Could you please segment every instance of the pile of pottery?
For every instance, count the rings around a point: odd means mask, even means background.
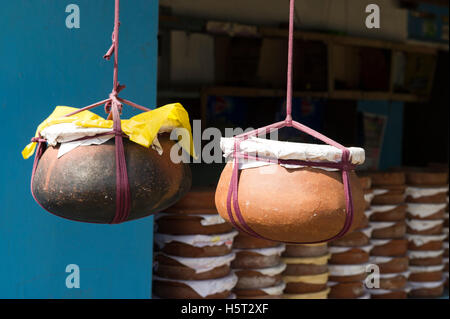
[[[407,297],[407,283],[409,274],[408,247],[408,242],[405,237],[406,231],[406,226],[405,219],[406,215],[405,194],[405,174],[402,172],[372,172],[367,175],[371,177],[374,195],[370,209],[366,211],[372,230],[371,244],[374,246],[371,252],[370,263],[378,266],[379,277],[371,283],[370,292],[372,299],[403,299]]]
[[[444,240],[443,244],[444,252],[444,275],[446,278],[445,287],[447,287],[448,289],[449,283],[449,236],[448,238],[449,230],[449,199],[447,195],[447,202],[446,211],[444,216],[445,220],[444,223],[444,227],[443,229],[447,236]]]
[[[234,298],[232,291],[238,280],[237,276],[231,271],[230,264],[235,258],[235,254],[232,250],[233,241],[238,233],[218,215],[214,205],[214,190],[197,190],[189,193],[179,202],[162,213],[155,214],[155,231],[154,235],[155,249],[153,277],[153,298],[188,299],[215,299]]]
[[[286,264],[281,261],[281,255],[285,249],[285,245],[279,243],[250,236],[240,231],[233,244],[233,251],[237,257],[231,263],[232,270],[238,277],[237,283],[233,290],[237,299],[281,299],[285,284],[282,279],[282,272],[286,269]]]
[[[326,242],[323,244],[297,245],[286,245],[286,249],[282,256],[282,260],[287,264],[286,269],[283,273],[283,279],[286,284],[284,292],[283,298],[288,299],[326,299],[330,290],[327,286],[329,273],[328,268],[328,260],[330,256]]]
[[[372,246],[370,242],[371,234],[372,230],[369,224],[366,215],[357,226],[355,230],[345,235],[341,238],[333,241],[329,243],[329,251],[331,255],[329,262],[329,270],[330,274],[328,284],[330,291],[328,298],[333,299],[366,299],[370,297],[365,286],[365,282],[370,253]],[[364,196],[366,201],[366,211],[369,207],[373,196],[370,190],[371,180],[366,177],[360,177],[359,181],[364,192]]]
[[[445,264],[444,261],[444,251],[445,247],[442,241],[446,240],[448,249],[448,232],[445,233],[444,222],[447,205],[448,181],[448,173],[442,172],[422,170],[406,170],[406,179],[407,185],[406,192],[407,214],[407,235],[409,243],[408,249],[408,253],[410,260],[410,275],[408,284],[410,289],[409,297],[438,297],[443,294],[444,284],[446,280],[444,273]]]

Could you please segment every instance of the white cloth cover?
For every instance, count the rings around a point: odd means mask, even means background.
[[[409,266],[409,271],[412,273],[416,273],[433,272],[442,271],[444,268],[444,264],[440,265],[430,266]]]
[[[430,229],[439,225],[443,224],[444,220],[423,220],[413,219],[409,220],[406,220],[407,226],[414,230],[421,231]]]
[[[445,208],[446,204],[445,203],[441,204],[420,204],[408,203],[407,206],[407,212],[414,216],[422,218],[432,215]]]
[[[415,251],[409,250],[408,253],[408,257],[411,259],[431,258],[439,257],[439,256],[443,255],[444,251],[445,250],[429,251]]]
[[[287,159],[322,162],[339,162],[342,157],[342,151],[332,146],[326,145],[298,143],[278,141],[253,137],[250,137],[240,143],[240,151],[249,154],[279,159]],[[235,138],[221,138],[220,145],[226,159],[231,159],[234,149]],[[351,162],[356,165],[364,163],[365,157],[364,149],[355,147],[349,147],[350,152]],[[239,168],[243,169],[262,166],[271,164],[271,163],[260,161],[241,161]],[[287,167],[294,168],[301,167],[297,165],[284,165]]]
[[[262,268],[254,269],[234,269],[235,272],[246,270],[260,273],[262,275],[270,276],[274,276],[282,273],[286,268],[286,264],[282,262],[277,265],[278,266]]]
[[[353,249],[359,249],[364,251],[368,253],[373,249],[373,245],[364,245],[366,246],[352,247],[347,247],[331,246],[329,247],[329,251],[332,255],[333,254],[343,253]]]
[[[221,278],[208,280],[177,280],[153,276],[153,280],[165,281],[174,282],[179,282],[184,284],[190,287],[197,293],[202,297],[204,297],[225,291],[233,289],[238,281],[238,277],[233,273],[229,275]]]
[[[365,264],[345,265],[328,265],[330,276],[349,276],[361,274],[366,272],[366,268],[368,264],[367,263]]]
[[[426,288],[430,289],[439,287],[443,285],[445,281],[445,279],[442,279],[442,280],[434,282],[417,282],[409,281],[408,283],[408,287],[411,289],[421,289]]]
[[[448,185],[444,187],[426,187],[428,188],[420,187],[407,187],[405,191],[405,196],[410,196],[414,198],[418,198],[426,196],[431,196],[436,195],[441,193],[445,193],[449,190]]]
[[[283,292],[286,286],[287,285],[283,282],[275,286],[264,288],[260,288],[259,290],[263,291],[267,294],[272,296],[281,295]]]
[[[394,239],[371,239],[371,242],[370,243],[374,246],[379,246],[384,245],[392,241]]]
[[[370,226],[374,229],[383,229],[388,228],[393,226],[398,222],[370,222]]]
[[[162,255],[174,260],[178,262],[191,269],[195,270],[196,273],[201,273],[209,271],[221,266],[226,265],[230,265],[231,261],[235,260],[235,253],[231,253],[226,255],[221,256],[193,258],[175,256],[162,253],[158,253],[155,255]]]
[[[446,234],[434,235],[416,235],[406,234],[406,238],[410,241],[415,242],[413,243],[417,246],[421,246],[430,242],[437,241],[441,241],[445,239],[446,238]]]
[[[195,247],[216,246],[226,245],[230,248],[233,242],[234,237],[238,235],[237,231],[233,230],[232,232],[220,234],[212,235],[173,235],[157,233],[154,234],[154,240],[158,247],[162,249],[167,243],[174,242],[179,242],[187,244]]]
[[[241,251],[250,252],[256,253],[260,255],[266,256],[281,255],[285,250],[285,244],[280,244],[280,245],[273,247],[266,248],[250,249],[234,249],[233,251],[237,252]]]
[[[90,128],[78,126],[73,123],[62,123],[58,124],[55,124],[45,128],[40,134],[46,139],[49,145],[54,146],[58,143],[62,143],[58,152],[58,158],[80,146],[95,145],[101,145],[115,136],[113,134],[91,138],[79,141],[75,141],[78,139],[111,131],[111,128]],[[156,134],[151,146],[161,155],[163,151]],[[166,132],[171,131],[172,128],[162,126],[159,132]]]
[[[379,213],[388,212],[393,210],[399,206],[400,205],[373,205],[369,208],[374,212],[372,213]]]

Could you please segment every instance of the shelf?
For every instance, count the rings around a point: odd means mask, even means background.
[[[436,46],[420,43],[414,43],[410,42],[406,43],[375,39],[357,37],[324,33],[301,31],[294,31],[294,38],[310,41],[321,41],[325,43],[330,44],[349,46],[369,47],[392,50],[412,52],[426,54],[436,55],[440,49],[445,48],[442,46]],[[268,27],[260,27],[259,30],[262,37],[288,37],[288,30]]]
[[[426,101],[426,99],[412,94],[401,94],[386,92],[354,91],[356,90],[336,90],[331,92],[321,91],[322,92],[308,91],[293,91],[293,97],[305,97],[320,98],[354,100],[388,100],[410,102],[421,102]],[[286,97],[286,91],[282,89],[249,88],[236,87],[216,86],[218,87],[207,87],[201,92],[206,95],[228,96],[247,97]]]
[[[312,44],[312,58],[305,53],[302,57],[313,63],[321,63],[327,67],[320,76],[324,82],[312,87],[321,88],[329,88],[322,91],[294,91],[292,96],[344,100],[375,100],[396,101],[421,103],[429,100],[438,53],[449,45],[409,41],[399,42],[335,34],[295,30],[294,38],[320,42]],[[233,73],[228,74],[220,68],[216,81],[222,83],[230,83],[248,80],[248,83],[256,83],[255,79],[259,79],[259,83],[264,83],[271,88],[232,86],[220,86],[210,83],[211,87],[201,88],[192,88],[192,84],[186,83],[188,90],[173,90],[169,87],[176,84],[166,84],[170,89],[166,90],[162,89],[157,93],[159,98],[177,97],[182,98],[200,98],[205,105],[207,95],[246,97],[286,97],[286,92],[285,88],[275,89],[284,86],[280,72],[286,66],[284,61],[285,55],[284,48],[277,51],[280,44],[276,41],[268,41],[265,50],[264,61],[273,56],[273,65],[261,74],[256,74],[254,70],[250,68],[248,78],[242,79],[235,79]],[[395,80],[399,72],[396,66],[403,57],[394,53],[399,51],[404,52],[403,59],[412,66],[408,69],[413,70],[425,62],[430,64],[428,74],[420,74],[421,78],[427,77],[428,88],[424,88],[424,96],[411,93],[395,93]],[[335,84],[340,83],[339,87],[358,88],[362,82],[360,73],[363,67],[372,72],[377,72],[373,62],[369,66],[370,60],[361,58],[372,56],[384,66],[381,73],[386,81],[385,85],[374,84],[373,88],[385,88],[385,91],[367,91],[356,89],[344,90],[336,89]],[[232,45],[225,40],[220,57],[214,56],[216,65],[220,64],[233,70],[240,67],[245,59],[250,58],[244,54],[246,46],[238,47],[245,40],[237,41],[236,58],[232,53]],[[195,25],[196,32],[206,33],[204,26],[206,20],[191,18],[163,15],[161,21],[166,23],[166,30],[170,30],[175,26],[179,29],[191,28]],[[287,40],[288,30],[274,27],[258,26],[258,35],[263,40],[269,38],[282,38]],[[390,56],[378,49],[373,52],[365,52],[364,48],[380,49],[389,51]],[[168,69],[161,71],[165,74],[170,74],[170,63],[166,63]],[[413,71],[409,71],[409,77],[413,79],[416,75]],[[365,76],[364,80],[369,83],[364,86],[368,87],[372,84]],[[233,58],[224,59],[226,53]],[[321,53],[319,62],[316,51]],[[302,73],[301,65],[296,72]],[[260,50],[260,55],[262,50],[262,43],[260,48],[253,51]],[[255,54],[254,59],[262,59]],[[260,61],[251,61],[259,65]],[[203,24],[203,28],[197,27]]]

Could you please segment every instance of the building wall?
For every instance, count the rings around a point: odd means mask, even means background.
[[[0,171],[0,298],[149,298],[151,290],[152,248],[153,217],[118,225],[100,225],[79,223],[62,219],[45,212],[34,202],[29,189],[32,159],[22,160],[21,151],[33,135],[38,124],[46,118],[57,105],[81,107],[105,98],[111,92],[113,64],[101,58],[110,46],[114,19],[114,0],[77,0],[81,14],[81,29],[67,29],[65,25],[67,1],[41,0],[3,1],[0,16],[0,105],[3,135]],[[120,65],[119,80],[128,86],[120,95],[150,107],[155,107],[156,83],[158,8],[158,0],[134,0],[121,2]],[[67,264],[77,264],[80,268],[80,288],[66,289],[65,280],[68,275],[65,271]],[[100,107],[99,114],[105,114]]]

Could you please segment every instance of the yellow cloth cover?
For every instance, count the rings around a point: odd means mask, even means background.
[[[131,141],[148,148],[152,143],[161,128],[167,129],[182,128],[186,129],[189,133],[190,140],[183,139],[179,140],[180,146],[188,152],[191,156],[196,157],[193,145],[193,141],[190,123],[188,113],[180,103],[172,103],[135,116],[129,119],[121,120],[122,130],[129,138]],[[35,137],[38,137],[40,132],[49,126],[62,123],[73,123],[78,126],[84,127],[113,128],[113,120],[107,120],[96,114],[87,110],[68,117],[63,117],[79,109],[76,108],[58,105],[48,118],[37,127]],[[37,144],[33,142],[26,146],[22,152],[23,159],[26,159],[33,155]]]

